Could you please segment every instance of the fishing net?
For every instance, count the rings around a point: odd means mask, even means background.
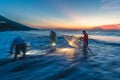
[[[67,35],[63,35],[63,36],[66,40],[69,45],[76,48],[80,48],[81,46],[81,42],[80,37]]]

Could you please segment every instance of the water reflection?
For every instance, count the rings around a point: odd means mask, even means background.
[[[30,55],[42,55],[46,54],[45,51],[46,50],[39,51],[41,50],[31,50],[29,51],[25,54]]]
[[[96,35],[98,36],[93,35],[89,35],[89,38],[102,41],[110,42],[111,44],[111,42],[114,43],[120,43],[120,37],[116,36],[102,36]]]
[[[68,58],[73,59],[79,54],[80,54],[80,50],[79,49],[71,48],[59,48],[58,47],[57,52],[61,54],[65,54]]]
[[[68,59],[76,59],[76,57],[80,55],[82,52],[81,53],[80,49],[76,48],[78,49],[74,48],[58,48],[54,49],[50,49],[47,53],[46,50],[41,50],[43,51],[37,50],[31,50],[26,53],[28,55],[42,55],[49,54],[47,55],[57,54],[55,53],[60,54],[65,54],[63,55],[67,56]]]

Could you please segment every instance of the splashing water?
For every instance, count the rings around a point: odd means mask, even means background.
[[[77,48],[80,48],[81,46],[80,42],[81,42],[79,38],[79,37],[72,36],[66,35],[64,37],[70,46]]]

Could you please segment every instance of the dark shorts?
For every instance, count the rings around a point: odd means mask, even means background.
[[[21,50],[23,53],[26,53],[26,45],[24,44],[18,44],[20,45],[16,45],[15,48],[15,52],[16,54],[20,54]]]

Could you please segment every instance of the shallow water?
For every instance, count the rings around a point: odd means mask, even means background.
[[[70,31],[65,32],[59,31],[57,32],[58,36],[58,45],[56,50],[55,51],[51,51],[49,52],[50,47],[49,44],[49,31],[23,31],[19,32],[15,31],[16,32],[1,32],[0,35],[1,36],[0,43],[0,58],[2,59],[0,64],[0,79],[3,80],[17,80],[15,79],[22,80],[108,80],[106,79],[113,80],[119,80],[120,78],[120,44],[120,38],[119,31],[113,32],[115,31],[89,31],[88,34],[90,34],[89,46],[93,54],[96,54],[96,56],[92,56],[89,52],[87,57],[83,57],[83,53],[81,49],[76,49],[72,47],[65,41],[64,37],[59,34],[65,34],[81,36],[80,31],[74,31],[70,32]],[[27,55],[26,59],[20,60],[19,60],[15,62],[8,61],[8,63],[7,63],[2,62],[3,60],[7,62],[8,58],[7,57],[10,45],[12,41],[17,35],[23,36],[30,44],[31,42],[31,50],[27,52],[28,57]]]

